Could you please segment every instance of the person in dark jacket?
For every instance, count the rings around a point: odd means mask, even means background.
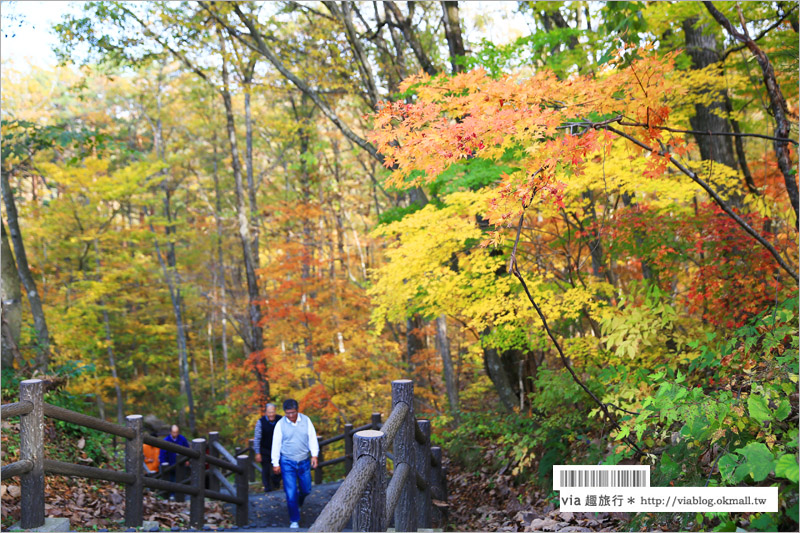
[[[171,428],[170,434],[164,438],[165,441],[184,446],[188,448],[189,444],[186,438],[180,434],[178,425],[172,425]],[[169,465],[174,465],[177,461],[177,454],[178,453],[161,449],[159,455],[160,464],[166,463]],[[176,471],[174,468],[169,474],[169,481],[176,482]],[[170,493],[169,498],[174,500],[174,494]],[[188,459],[185,464],[188,466]]]
[[[255,427],[254,443],[255,457],[256,462],[262,463],[262,479],[265,492],[278,489],[280,485],[282,475],[273,473],[269,460],[271,453],[274,430],[277,423],[282,417],[276,414],[276,406],[271,403],[267,403],[265,407],[265,415],[258,420]],[[262,461],[265,456],[268,461]]]

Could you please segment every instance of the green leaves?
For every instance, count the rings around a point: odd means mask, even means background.
[[[748,400],[748,407],[750,415],[759,422],[762,423],[771,419],[772,417],[765,397],[760,395],[751,394]]]
[[[775,472],[776,476],[785,478],[797,484],[800,476],[800,468],[796,456],[793,454],[784,454],[775,462]]]
[[[750,442],[746,447],[735,450],[745,458],[745,462],[737,467],[735,473],[734,478],[740,481],[745,478],[747,474],[751,475],[755,482],[763,481],[775,466],[774,456],[766,446],[766,445],[760,442]]]
[[[748,399],[748,409],[751,417],[761,423],[767,422],[774,419],[780,421],[784,420],[791,412],[790,402],[786,399],[781,400],[777,408],[773,410],[769,407],[767,397],[757,394],[751,394]]]
[[[720,473],[724,479],[732,479],[738,463],[738,456],[735,454],[726,454],[720,458],[718,462],[718,466]]]

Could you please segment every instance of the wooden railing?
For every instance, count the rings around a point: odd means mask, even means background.
[[[190,495],[190,525],[195,528],[203,528],[204,498],[211,498],[236,504],[236,524],[241,527],[248,524],[248,475],[251,467],[248,455],[239,455],[234,459],[219,443],[214,432],[210,436],[211,454],[206,454],[207,439],[193,438],[190,449],[143,433],[142,415],[128,415],[125,427],[43,402],[44,383],[36,378],[20,382],[20,402],[2,406],[2,419],[20,415],[20,460],[2,467],[1,478],[20,476],[21,484],[21,528],[26,529],[41,527],[45,521],[45,475],[65,475],[105,480],[125,484],[125,527],[141,527],[143,520],[143,489],[148,488]],[[125,438],[125,471],[98,468],[46,459],[44,455],[44,416],[75,424]],[[178,465],[189,459],[190,473],[187,482],[172,482],[156,477],[147,477],[144,473],[143,443],[179,454]],[[219,471],[219,467],[235,474],[235,489]],[[209,489],[205,489],[205,478],[208,471],[216,483],[210,483]],[[223,483],[228,493],[220,491],[219,482]],[[161,476],[172,468],[168,467]]]
[[[392,412],[380,429],[363,429],[355,433],[353,441],[354,462],[343,482],[308,531],[341,531],[351,517],[353,531],[386,531],[392,518],[397,531],[415,531],[419,528],[430,528],[440,518],[432,505],[432,499],[446,500],[440,448],[430,446],[431,427],[429,420],[415,420],[413,408],[413,382],[409,380],[392,381]],[[394,471],[390,479],[386,469],[387,457],[394,462]],[[387,451],[393,446],[393,455]]]

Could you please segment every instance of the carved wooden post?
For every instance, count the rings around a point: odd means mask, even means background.
[[[175,483],[182,483],[185,479],[191,475],[189,469],[185,465],[187,459],[179,454],[176,457],[176,462],[174,471],[175,473]],[[185,502],[186,497],[186,493],[174,492],[175,502]]]
[[[144,460],[143,447],[143,419],[142,415],[127,415],[126,420],[126,427],[135,431],[134,438],[126,439],[125,458],[125,471],[136,476],[134,483],[125,486],[125,527],[141,527],[143,519],[143,496],[144,480],[143,464]]]
[[[206,440],[202,438],[192,439],[191,448],[195,451],[199,452],[199,457],[191,460],[191,486],[197,489],[197,493],[192,495],[190,499],[190,522],[191,526],[198,529],[202,529],[204,521],[205,477],[205,456]]]
[[[219,458],[219,453],[214,444],[219,441],[219,431],[210,431],[208,435],[209,455],[216,458]],[[212,491],[220,491],[220,483],[218,478],[213,474],[217,467],[213,465],[209,465],[208,476],[208,488]]]
[[[392,384],[392,407],[402,402],[409,406],[409,410],[394,439],[394,455],[395,467],[401,463],[407,463],[411,471],[401,492],[395,512],[395,527],[397,531],[417,531],[416,512],[415,460],[415,451],[414,447],[415,439],[415,417],[413,409],[413,382],[409,380],[394,380]]]
[[[448,501],[447,475],[448,471],[446,467],[442,465],[441,478],[442,495],[444,501]]]
[[[344,442],[345,464],[345,476],[351,471],[353,464],[353,433],[352,435],[353,425],[351,424],[344,424]]]
[[[243,527],[247,525],[249,520],[248,515],[249,506],[248,483],[247,471],[249,459],[247,455],[236,455],[238,467],[245,473],[235,473],[236,495],[237,498],[242,502],[236,505],[236,523],[238,527]]]
[[[169,481],[169,476],[165,474],[165,469],[170,466],[168,462],[161,462],[159,471],[156,477],[157,477],[166,481]],[[166,491],[162,494],[164,498],[168,498],[170,492]]]
[[[319,450],[318,457],[318,466],[315,470],[314,483],[318,485],[322,484],[323,480],[323,473],[321,464],[323,460],[323,449],[320,444],[322,439],[319,436],[317,437]]]
[[[20,417],[20,459],[32,461],[33,469],[21,476],[21,517],[20,526],[24,529],[38,528],[44,525],[45,519],[44,513],[45,509],[44,446],[44,427],[43,402],[44,384],[40,379],[31,379],[20,382],[20,401],[31,401],[34,409],[29,413]]]
[[[248,443],[249,449],[248,453],[250,469],[249,476],[249,482],[255,482],[256,480],[255,458],[254,439],[249,439]]]
[[[443,494],[442,477],[442,449],[436,445],[431,448],[431,456],[436,465],[432,467],[430,480],[431,488],[431,498],[441,501],[447,501]],[[441,527],[444,522],[445,514],[437,505],[432,505],[432,511],[431,515],[432,523],[432,527]]]
[[[381,419],[382,417],[381,413],[372,413],[371,418],[372,430],[380,430],[382,425]]]
[[[431,503],[430,476],[430,463],[431,459],[430,448],[431,425],[429,420],[417,420],[416,422],[426,441],[422,444],[416,443],[416,463],[417,471],[428,484],[427,489],[417,492],[418,527],[427,528],[431,527]]]
[[[383,432],[372,430],[367,430],[355,433],[354,444],[356,459],[366,455],[372,457],[377,463],[377,468],[357,503],[352,518],[352,530],[357,531],[386,531],[387,527],[385,513],[386,498],[385,485],[386,459],[384,447],[385,437]]]

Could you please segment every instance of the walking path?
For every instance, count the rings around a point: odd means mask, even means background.
[[[288,531],[289,519],[284,490],[272,491],[268,493],[256,492],[251,489],[249,515],[249,530],[266,531]],[[341,481],[313,486],[311,494],[306,498],[301,510],[300,529],[290,531],[305,531],[309,528],[341,484]],[[348,524],[344,529],[348,529]]]

